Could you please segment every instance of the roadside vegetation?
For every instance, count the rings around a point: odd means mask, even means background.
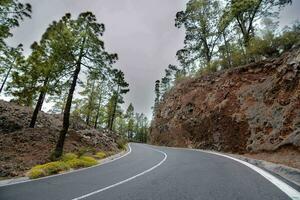
[[[90,128],[101,130],[107,129],[118,134],[124,141],[118,143],[119,148],[124,148],[125,140],[143,142],[147,141],[149,122],[144,114],[136,113],[131,103],[125,111],[121,106],[124,102],[124,97],[129,91],[129,85],[126,80],[122,67],[117,65],[118,55],[107,51],[105,45],[103,37],[105,30],[105,25],[97,20],[95,15],[91,12],[84,12],[75,17],[68,13],[50,24],[41,36],[40,40],[32,43],[30,54],[25,57],[22,43],[14,48],[7,43],[7,39],[13,36],[12,29],[21,25],[23,20],[30,20],[32,12],[31,5],[18,0],[5,0],[0,2],[0,95],[19,105],[29,107],[34,110],[27,127],[35,130],[41,112],[46,103],[53,106],[47,112],[62,115],[62,126],[59,132],[55,147],[51,157],[54,161],[62,158],[66,137],[69,131],[71,119],[83,122]],[[61,171],[59,165],[63,171],[71,165],[62,161],[58,161],[48,165],[37,167],[35,171],[46,175]],[[92,163],[80,157],[72,163],[85,166]],[[49,168],[54,168],[57,170],[45,170]]]
[[[82,154],[82,152],[76,153],[78,154],[71,153],[67,153],[62,156],[59,160],[52,162],[47,163],[40,165],[34,166],[27,174],[27,175],[30,179],[34,179],[51,175],[57,174],[68,171],[72,169],[76,169],[90,167],[96,165],[100,163],[102,159],[107,158],[108,154],[102,151],[98,152],[93,155],[89,155]]]
[[[214,73],[218,71],[233,68],[262,60],[270,58],[275,58],[294,47],[300,44],[300,22],[296,22],[290,26],[279,28],[279,16],[280,12],[283,8],[292,4],[293,0],[194,0],[189,0],[186,5],[186,9],[177,13],[175,23],[176,28],[185,28],[185,34],[184,47],[177,51],[176,55],[179,62],[178,66],[170,64],[165,70],[165,76],[155,82],[155,100],[153,108],[153,114],[155,117],[155,112],[159,104],[174,85],[184,80],[210,73]]]

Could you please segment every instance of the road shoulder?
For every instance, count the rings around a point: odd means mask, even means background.
[[[277,164],[270,162],[262,160],[255,159],[234,154],[226,154],[228,155],[247,162],[263,169],[276,175],[281,177],[281,178],[285,179],[290,182],[296,186],[299,191],[300,189],[300,170],[294,168],[279,164]]]
[[[127,145],[126,150],[124,150],[116,154],[100,160],[100,163],[91,167],[77,169],[75,170],[71,170],[57,174],[40,178],[34,179],[29,179],[27,176],[15,178],[2,180],[0,182],[0,187],[12,185],[21,183],[39,180],[53,177],[67,174],[77,172],[88,169],[100,166],[105,164],[119,159],[127,155],[131,152],[131,149],[129,145]]]

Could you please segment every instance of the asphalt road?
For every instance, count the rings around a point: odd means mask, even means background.
[[[180,149],[174,149],[162,147],[156,147],[139,144],[130,144],[132,150],[125,156],[112,162],[92,168],[80,171],[38,180],[1,187],[0,188],[0,200],[77,200],[81,199],[92,200],[141,200],[145,199],[150,200],[207,200],[287,200],[292,198],[264,177],[248,167],[240,163],[225,157],[207,153]]]

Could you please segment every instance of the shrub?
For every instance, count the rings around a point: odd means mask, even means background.
[[[116,153],[113,151],[107,151],[106,153],[106,157],[114,155]]]
[[[97,160],[93,159],[95,158],[85,156],[81,156],[83,157],[73,159],[68,161],[67,162],[67,163],[71,168],[76,169],[84,167],[88,167],[98,164]]]
[[[98,159],[102,159],[106,157],[106,153],[104,152],[97,152],[96,155],[93,156]]]
[[[70,166],[64,162],[60,161],[55,161],[57,162],[52,162],[41,165],[38,165],[34,167],[29,171],[28,176],[33,179],[45,176],[56,174],[60,172],[65,171],[70,169]]]
[[[86,163],[87,167],[88,165],[91,166],[98,164],[98,161],[92,157],[86,156],[84,156],[79,159],[83,161]]]
[[[84,156],[79,157],[75,154],[71,153],[66,153],[68,154],[63,155],[60,161],[50,162],[42,165],[38,165],[32,168],[28,173],[29,178],[34,179],[41,177],[47,176],[59,173],[63,171],[67,171],[71,168],[76,169],[84,167],[89,167],[98,164],[97,160],[92,157]]]
[[[35,179],[41,177],[46,176],[45,171],[42,169],[37,168],[33,168],[29,171],[28,175],[30,179]]]
[[[66,161],[65,162],[70,160],[78,158],[78,156],[76,154],[72,153],[66,153],[68,154],[64,154],[62,157],[62,161]]]
[[[127,141],[124,139],[117,139],[116,144],[117,142],[117,146],[118,148],[123,150],[126,149],[126,145]]]
[[[54,174],[58,173],[62,171],[69,170],[70,167],[64,162],[60,161],[55,161],[57,162],[51,162],[44,165],[44,167],[47,172],[47,174],[51,175]]]
[[[83,156],[88,153],[92,151],[92,149],[85,147],[81,148],[80,148],[77,154],[79,158],[80,157]]]

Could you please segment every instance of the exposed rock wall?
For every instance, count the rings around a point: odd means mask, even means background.
[[[280,58],[253,63],[249,65],[182,81],[166,94],[160,104],[152,123],[150,139],[152,143],[173,146],[190,147],[242,153],[248,152],[273,151],[285,146],[291,146],[300,150],[300,50],[292,50],[294,51],[283,54]]]

